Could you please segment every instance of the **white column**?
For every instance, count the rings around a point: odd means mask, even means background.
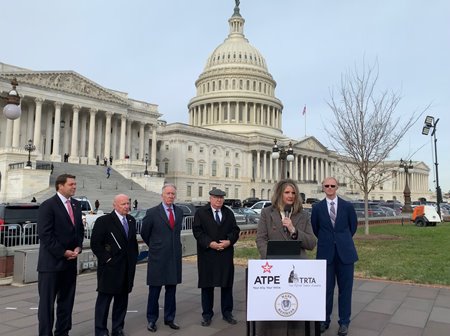
[[[271,182],[274,182],[273,173],[273,164],[274,160],[272,158],[271,153],[269,156],[269,178]]]
[[[126,130],[126,115],[122,115],[121,118],[121,123],[120,142],[120,158],[118,159],[122,160],[125,159],[125,144],[126,138],[125,140]]]
[[[132,148],[131,144],[132,134],[132,121],[130,120],[128,120],[127,125],[126,144],[126,154],[128,154],[131,160],[132,158],[133,160],[132,153]]]
[[[157,145],[156,147],[157,142],[156,135],[157,125],[153,125],[152,130],[152,134],[151,153],[151,163],[150,170],[155,172],[158,171],[156,161],[156,151]]]
[[[100,161],[104,161],[103,160],[105,157],[106,156],[101,153],[103,153],[101,145],[102,145],[102,139],[104,139],[103,126],[103,120],[100,115],[97,119],[95,141],[95,150],[98,156],[99,154],[100,158]]]
[[[18,148],[20,144],[19,145],[20,135],[20,130],[21,116],[13,121],[13,126],[12,143],[12,147],[14,148]]]
[[[35,120],[33,138],[33,142],[36,147],[36,149],[40,151],[41,139],[41,122],[42,108],[42,104],[44,100],[41,98],[35,98],[36,107],[35,116]]]
[[[80,106],[74,105],[73,108],[73,119],[72,124],[71,145],[69,161],[69,162],[74,163],[79,163],[78,142],[78,134],[79,126],[78,128],[79,118],[79,114]]]
[[[61,112],[61,108],[63,104],[62,102],[56,102],[54,103],[55,109],[54,127],[53,140],[53,145],[51,157],[51,160],[60,162],[61,161],[60,148],[60,132]]]
[[[306,165],[305,174],[305,180],[309,181],[310,180],[311,180],[309,173],[310,163],[310,157],[307,156],[306,158],[305,167]]]
[[[141,160],[145,160],[144,146],[145,140],[145,125],[142,121],[140,124],[139,139],[139,159]]]
[[[263,178],[266,183],[267,181],[267,152],[265,151],[263,151],[263,171],[262,178]]]
[[[294,155],[294,166],[292,178],[296,181],[298,180],[298,155]]]
[[[30,102],[28,105],[27,122],[26,139],[24,140],[28,141],[29,139],[33,139],[33,135],[34,119],[34,107]]]
[[[257,181],[259,181],[261,177],[260,170],[261,170],[260,159],[260,152],[258,149],[256,152],[256,163],[255,167],[256,171],[256,177]]]
[[[80,157],[86,158],[86,148],[87,122],[87,115],[84,111],[81,116],[80,127]],[[87,163],[86,161],[83,163]]]
[[[300,181],[304,181],[305,175],[304,177],[303,170],[303,155],[299,155],[300,161]]]
[[[97,111],[97,109],[91,109],[90,111],[89,132],[88,153],[88,163],[91,164],[95,164],[96,162],[96,157],[94,157],[95,139],[95,119]]]
[[[10,148],[12,144],[12,140],[13,124],[13,120],[9,119],[7,119],[6,123],[5,142],[5,146],[6,148]]]
[[[43,156],[41,156],[47,160],[51,158],[50,157],[52,152],[52,136],[54,127],[53,122],[53,112],[51,109],[47,109],[46,114],[46,139],[45,148],[43,148],[42,152]]]
[[[113,119],[112,117],[112,130],[113,128],[112,137],[111,156],[113,156],[113,159],[117,158],[119,153],[118,148],[119,138],[118,134],[119,132],[118,119],[114,117]]]
[[[104,156],[109,159],[111,155],[111,120],[113,113],[111,112],[106,112],[106,116],[105,135],[104,152]]]

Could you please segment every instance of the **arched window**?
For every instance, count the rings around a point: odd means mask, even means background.
[[[217,176],[217,161],[215,160],[212,161],[211,170],[211,176],[215,176],[213,177]]]

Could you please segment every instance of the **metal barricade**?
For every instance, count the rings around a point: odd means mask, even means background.
[[[37,223],[24,223],[23,225],[19,224],[4,224],[0,226],[0,244],[8,247],[11,246],[19,246],[34,245],[39,243],[39,240],[37,230]]]

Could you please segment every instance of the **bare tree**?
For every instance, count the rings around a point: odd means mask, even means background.
[[[345,157],[343,161],[345,172],[364,194],[365,208],[365,234],[369,234],[368,209],[368,195],[376,187],[390,178],[389,168],[384,163],[391,151],[397,146],[401,139],[428,107],[419,114],[413,113],[409,116],[395,117],[394,112],[401,99],[399,95],[388,90],[378,92],[376,86],[378,79],[378,66],[364,66],[362,71],[358,71],[356,67],[354,71],[350,71],[341,77],[341,86],[337,94],[331,91],[331,98],[328,104],[335,117],[329,126],[324,128],[332,140],[333,148],[341,155]]]

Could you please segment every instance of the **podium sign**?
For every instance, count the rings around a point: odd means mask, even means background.
[[[248,260],[247,305],[247,321],[272,321],[281,320],[314,321],[325,321],[326,289],[326,260],[306,260],[292,259],[286,260],[264,259],[262,260]]]

